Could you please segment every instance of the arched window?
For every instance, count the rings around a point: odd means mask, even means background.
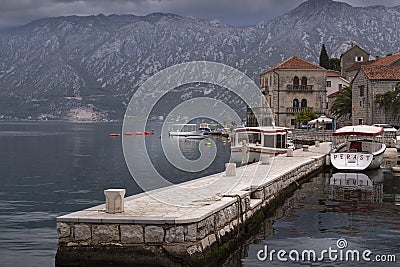
[[[296,75],[293,79],[293,84],[294,86],[299,85],[299,79]]]
[[[301,85],[307,85],[307,79],[304,75],[301,80]]]
[[[299,100],[298,99],[294,99],[293,102],[293,106],[294,108],[298,108],[299,106]]]
[[[303,108],[307,107],[307,99],[302,99],[301,102],[301,107]]]

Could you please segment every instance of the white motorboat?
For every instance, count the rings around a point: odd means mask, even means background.
[[[271,156],[271,157],[276,155],[286,153],[288,144],[287,135],[289,128],[281,127],[264,126],[262,127],[246,127],[236,128],[233,132],[233,137],[231,149],[231,157],[233,162],[238,163],[252,163],[260,160],[260,154],[265,154]]]
[[[384,130],[382,127],[363,125],[359,125],[355,126],[346,126],[336,130],[333,134],[334,137],[345,136],[345,142],[337,146],[335,141],[332,145],[332,150],[330,154],[332,165],[339,170],[362,170],[379,168],[383,160],[383,155],[386,149],[386,145],[382,142],[378,142],[375,137],[383,134]]]
[[[170,126],[169,133],[170,136],[184,137],[194,139],[201,139],[205,138],[209,136],[209,133],[206,131],[202,131],[198,129],[198,125],[196,124],[175,124]]]

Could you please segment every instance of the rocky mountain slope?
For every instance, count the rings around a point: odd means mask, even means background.
[[[400,6],[393,8],[378,6],[360,8],[329,0],[309,0],[290,12],[271,21],[264,21],[254,26],[242,28],[225,25],[217,21],[209,21],[169,14],[154,13],[146,16],[122,15],[103,15],[83,17],[74,16],[43,19],[0,33],[0,118],[50,118],[102,120],[115,119],[122,119],[127,103],[134,92],[145,80],[158,71],[174,64],[196,60],[207,60],[221,62],[237,68],[257,81],[259,72],[290,56],[295,55],[317,63],[321,45],[325,43],[330,54],[337,57],[354,42],[360,44],[374,56],[387,54],[400,49]],[[213,97],[229,102],[233,99],[215,89]],[[195,88],[190,97],[204,94],[200,87]]]

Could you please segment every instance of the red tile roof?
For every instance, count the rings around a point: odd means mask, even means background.
[[[328,69],[326,76],[329,77],[340,77],[340,73],[338,72],[333,71],[329,70]]]
[[[398,66],[375,66],[369,65],[371,66],[363,66],[361,67],[368,78],[368,79],[373,80],[396,80],[400,81],[400,67]]]
[[[329,98],[337,97],[337,96],[339,93],[339,91],[337,91],[327,96]]]
[[[358,70],[362,67],[360,66],[369,65],[371,64],[375,61],[373,60],[369,60],[371,61],[357,62],[355,63],[349,67],[346,71],[349,71]]]
[[[395,63],[400,60],[400,54],[394,54],[392,55],[383,57],[378,59],[370,65],[380,65],[389,66]]]
[[[304,69],[321,70],[325,70],[323,67],[319,66],[299,58],[294,56],[292,56],[286,60],[274,66],[265,72],[264,73],[272,71],[278,69]]]

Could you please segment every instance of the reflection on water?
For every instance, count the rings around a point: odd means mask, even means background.
[[[259,232],[251,238],[225,262],[225,266],[359,266],[359,262],[280,262],[276,259],[272,262],[268,261],[262,262],[257,259],[257,252],[267,246],[271,249],[289,251],[293,249],[300,250],[313,249],[319,251],[326,249],[330,246],[335,247],[335,243],[340,237],[347,240],[349,249],[358,249],[362,250],[369,249],[375,254],[396,254],[399,261],[400,257],[400,206],[396,205],[400,191],[400,176],[396,176],[384,169],[380,169],[368,172],[355,174],[347,173],[323,173],[314,177],[308,182],[304,184],[273,213],[269,218],[265,220]],[[378,266],[374,263],[363,262],[361,266]],[[398,266],[394,263],[385,263],[379,266]]]
[[[383,181],[380,180],[379,177],[375,177],[375,183],[366,174],[362,173],[334,173],[330,179],[330,187],[331,191],[329,196],[331,200],[342,201],[353,201],[358,202],[365,201],[370,202],[381,203],[383,199]]]

